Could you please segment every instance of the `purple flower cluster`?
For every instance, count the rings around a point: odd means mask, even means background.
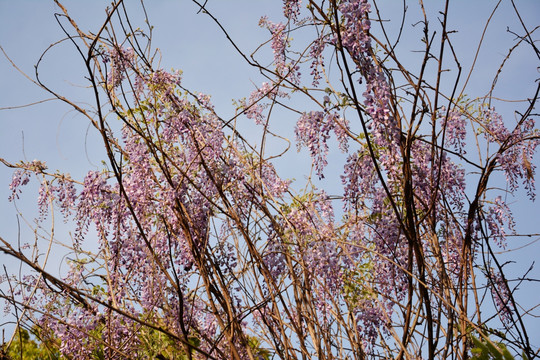
[[[384,148],[388,148],[387,154],[381,156],[381,161],[389,166],[393,165],[397,159],[393,156],[399,148],[400,138],[400,132],[392,113],[390,99],[391,99],[390,88],[382,71],[374,65],[366,68],[366,90],[363,95],[364,101],[365,111],[369,114],[372,121],[368,126],[375,144]]]
[[[497,244],[499,246],[504,249],[506,246],[506,237],[505,224],[509,229],[510,231],[514,232],[515,224],[512,213],[500,195],[495,200],[493,205],[489,209],[488,213],[486,215],[486,221],[488,228],[490,232],[490,236]]]
[[[442,235],[441,248],[441,254],[447,271],[451,278],[456,279],[458,278],[463,265],[462,255],[463,243],[463,235],[461,229],[461,224],[457,224],[449,221],[447,224],[442,223],[440,231]]]
[[[533,163],[533,159],[537,146],[540,145],[540,139],[538,129],[535,129],[535,122],[532,118],[524,119],[516,125],[513,131],[508,130],[503,121],[502,117],[492,108],[481,109],[484,129],[484,134],[489,143],[497,143],[500,147],[496,155],[498,163],[504,171],[510,192],[514,192],[518,187],[518,179],[522,179],[529,198],[534,200],[535,196],[535,184],[534,179],[536,167]]]
[[[69,174],[66,174],[61,177],[57,179],[56,184],[51,184],[51,189],[54,195],[57,204],[65,217],[68,217],[71,213],[75,206],[76,201],[77,193],[74,183]]]
[[[259,26],[267,28],[270,32],[272,37],[271,46],[274,57],[274,64],[276,73],[280,79],[287,79],[295,84],[299,84],[299,76],[300,78],[299,67],[297,64],[287,62],[287,49],[289,45],[290,39],[288,35],[286,24],[280,23],[274,23],[268,20],[267,16],[263,16],[259,22]]]
[[[432,201],[435,201],[436,211],[442,211],[446,206],[441,202],[443,195],[451,206],[452,206],[458,211],[462,210],[464,205],[463,200],[465,192],[465,171],[457,165],[443,152],[438,156],[434,157],[431,148],[428,144],[420,142],[415,142],[412,147],[411,151],[412,155],[412,172],[414,183],[414,191],[418,201],[417,208],[427,212]]]
[[[511,324],[512,320],[512,311],[510,307],[510,290],[507,283],[504,279],[500,273],[496,273],[491,268],[489,276],[491,285],[490,288],[499,317],[503,323],[507,324]]]
[[[77,244],[84,239],[84,238],[92,221],[100,231],[99,235],[101,240],[106,243],[108,232],[105,230],[112,225],[115,217],[114,211],[117,210],[116,205],[119,200],[118,192],[111,185],[107,184],[104,174],[96,171],[90,171],[87,175],[84,181],[84,185],[78,196],[75,219],[77,222],[77,227],[75,237]]]
[[[283,0],[284,6],[283,4],[283,9],[284,15],[286,18],[291,20],[296,21],[300,13],[300,8],[301,0]]]
[[[244,109],[246,116],[250,119],[254,120],[256,124],[260,125],[264,123],[265,116],[264,118],[263,112],[270,104],[263,102],[264,99],[268,99],[272,102],[276,100],[277,96],[283,98],[288,96],[285,92],[279,90],[279,86],[275,83],[271,83],[263,82],[261,87],[255,90],[251,93],[248,101],[246,102],[244,98],[240,102],[240,107]]]
[[[313,111],[302,114],[296,125],[295,129],[298,151],[303,146],[307,147],[310,153],[317,174],[320,179],[324,177],[324,169],[327,164],[328,145],[327,142],[330,137],[330,131],[334,130],[342,151],[347,151],[347,142],[348,138],[347,133],[348,127],[348,123],[336,113],[327,113],[319,111]]]
[[[445,143],[451,146],[453,146],[455,151],[462,155],[466,153],[464,149],[465,144],[466,132],[466,120],[460,111],[455,110],[449,111],[447,115],[444,107],[442,107],[441,112],[440,120],[445,133]]]
[[[287,252],[286,248],[280,240],[275,231],[271,230],[269,234],[266,241],[266,246],[264,250],[264,257],[263,257],[265,264],[272,275],[276,279],[280,279],[282,274],[285,274],[286,268],[286,261],[284,253],[286,250]]]
[[[341,181],[344,186],[343,202],[344,210],[356,213],[364,208],[369,200],[383,190],[377,185],[377,178],[373,162],[366,147],[353,153],[348,156],[344,167],[344,171],[341,177]]]
[[[367,0],[346,0],[339,3],[339,11],[344,15],[344,20],[341,26],[341,42],[344,48],[346,48],[354,59],[359,61],[367,54],[371,52],[371,40],[369,35],[369,31],[371,27],[371,22],[368,17],[371,10],[371,7]]]
[[[369,115],[370,120],[367,125],[374,143],[380,150],[378,158],[382,166],[387,170],[390,181],[397,181],[400,177],[399,158],[400,130],[394,117],[391,102],[391,94],[389,85],[379,63],[375,61],[369,31],[371,24],[368,16],[370,12],[370,6],[366,0],[348,0],[340,2],[339,9],[344,19],[341,26],[340,33],[341,44],[346,49],[356,65],[366,84],[366,88],[363,94],[365,113]]]
[[[259,22],[259,26],[267,28],[270,32],[272,36],[271,46],[274,56],[274,63],[276,68],[276,72],[282,76],[285,75],[286,67],[286,49],[288,45],[287,35],[286,30],[286,25],[282,23],[274,23],[269,20],[265,15]]]
[[[135,54],[133,49],[125,49],[121,47],[112,47],[104,56],[104,63],[110,63],[110,68],[107,74],[107,85],[111,88],[115,88],[119,86],[126,77],[126,72],[131,69],[135,60]]]
[[[166,101],[172,94],[176,86],[180,85],[181,81],[181,72],[176,70],[173,74],[162,69],[158,69],[149,75],[145,83],[149,90],[155,93],[160,92],[162,93],[162,100]],[[140,84],[138,88],[141,88]]]
[[[311,70],[311,74],[313,77],[312,85],[315,86],[319,85],[319,81],[322,79],[321,70],[324,66],[324,59],[323,52],[325,48],[327,40],[323,37],[319,37],[313,42],[311,46],[309,55],[313,59],[310,66]]]
[[[22,169],[17,169],[12,176],[12,180],[8,188],[13,192],[9,197],[9,201],[13,201],[19,198],[19,194],[21,193],[20,187],[25,185],[29,183],[30,177],[30,172]]]

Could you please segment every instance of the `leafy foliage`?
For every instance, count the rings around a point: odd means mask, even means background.
[[[13,341],[7,349],[3,347],[1,350],[2,359],[36,359],[53,360],[61,358],[58,348],[54,342],[50,341],[41,341],[38,339],[32,339],[29,332],[25,329],[19,328],[16,333]]]

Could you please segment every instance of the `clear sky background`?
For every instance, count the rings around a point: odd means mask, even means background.
[[[242,60],[208,16],[197,12],[197,7],[188,0],[153,0],[146,3],[150,21],[155,26],[153,44],[162,51],[161,67],[183,69],[183,85],[192,90],[210,94],[219,114],[225,119],[234,115],[232,100],[245,97],[266,79]],[[101,161],[104,157],[100,139],[86,120],[58,101],[48,101],[31,107],[0,110],[0,156],[11,162],[37,159],[46,161],[49,168],[71,173],[74,178],[82,179],[87,171],[102,168]],[[52,1],[38,0],[0,0],[0,45],[21,70],[34,77],[34,66],[42,53],[49,45],[65,37],[53,14],[59,11]],[[276,21],[281,21],[281,0],[208,0],[208,6],[239,46],[248,54],[268,38],[268,32],[258,26],[259,19],[263,14]],[[522,30],[510,2],[505,0],[495,14],[484,41],[473,75],[465,92],[473,98],[486,93],[500,64],[513,44],[515,36],[507,32],[507,28],[521,34]],[[82,62],[71,43],[65,42],[54,47],[44,60],[40,73],[42,80],[67,97],[83,102],[91,102]],[[459,31],[451,37],[466,75],[470,69],[483,28],[496,2],[485,0],[459,0],[451,2],[450,27]],[[540,62],[526,46],[516,51],[499,81],[495,95],[512,100],[520,100],[532,95],[535,84],[531,79],[538,79]],[[26,79],[0,54],[0,108],[14,107],[49,99],[49,95]],[[12,170],[0,165],[0,236],[15,243],[19,232],[16,207],[7,201]],[[105,18],[104,8],[111,2],[102,0],[82,1],[69,0],[64,3],[83,30],[97,30]],[[523,232],[540,233],[540,208],[537,202],[533,204],[520,192],[512,201],[517,223]],[[420,19],[414,8],[418,2],[414,0],[405,25],[405,34],[400,48],[406,64],[418,68],[418,59],[412,50],[422,50],[419,36],[422,26],[410,26]],[[309,158],[305,151],[298,154],[293,150],[277,164],[282,177],[295,178],[301,183],[309,171]],[[521,0],[516,2],[525,22],[531,29],[540,24],[540,0]],[[29,186],[17,205],[30,223],[36,214],[36,187]],[[518,261],[515,269],[528,267],[540,252],[537,246],[512,253]],[[400,0],[387,0],[379,2],[382,13],[393,19],[400,17]],[[502,103],[496,106],[510,124],[514,121],[513,110],[525,110],[524,104]],[[283,112],[284,135],[293,139],[293,129],[298,115]],[[69,240],[71,225],[56,221],[56,234],[60,241]],[[317,185],[328,188],[327,193],[340,194],[339,178],[330,178]],[[330,160],[329,170],[337,175],[342,169],[342,162]],[[0,254],[0,264],[5,262],[10,272],[17,268],[12,261]],[[133,8],[133,15],[138,13],[138,1],[130,0],[125,3]],[[20,217],[22,237],[32,237]],[[533,239],[518,239],[510,247],[518,247]],[[540,292],[529,292],[538,303]],[[429,12],[439,10],[430,8],[432,1],[425,1]],[[300,110],[310,110],[303,103],[299,103]],[[536,157],[535,166],[540,165],[540,157]],[[136,16],[140,27],[145,25]],[[431,27],[438,30],[436,22]],[[391,29],[395,36],[398,29]]]

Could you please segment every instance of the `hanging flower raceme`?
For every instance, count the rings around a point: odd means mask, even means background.
[[[327,143],[330,137],[330,131],[333,130],[338,140],[340,148],[343,152],[347,152],[347,144],[348,138],[347,133],[348,129],[348,125],[347,121],[343,119],[336,113],[327,113],[319,111],[312,111],[302,115],[298,121],[295,129],[298,151],[304,146],[308,148],[317,174],[320,179],[324,177],[324,169],[327,164],[327,157],[329,148]]]
[[[135,55],[134,50],[130,48],[126,49],[122,47],[113,47],[104,54],[103,59],[104,63],[110,64],[110,68],[107,74],[107,85],[113,89],[118,87],[126,77],[126,72],[131,69],[134,63],[135,59]]]

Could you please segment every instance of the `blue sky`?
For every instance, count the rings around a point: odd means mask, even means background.
[[[190,89],[210,94],[219,113],[226,119],[235,113],[230,100],[245,97],[258,85],[265,80],[257,71],[245,64],[213,22],[205,14],[199,14],[191,1],[181,0],[173,1],[155,0],[146,2],[150,20],[155,27],[153,45],[162,51],[161,67],[165,69],[175,68],[183,70],[183,85]],[[49,168],[71,173],[73,177],[81,179],[88,170],[101,168],[104,155],[99,138],[83,118],[58,101],[49,101],[32,107],[0,110],[0,157],[12,162],[39,159],[47,162]],[[34,77],[34,65],[47,47],[64,36],[53,15],[58,9],[52,1],[35,0],[21,1],[0,0],[0,44],[15,63],[30,76]],[[281,20],[281,2],[274,0],[208,0],[209,6],[239,46],[249,54],[268,37],[268,33],[257,26],[260,16],[267,15],[270,19]],[[507,30],[507,26],[518,33],[522,31],[509,1],[503,1],[489,28],[472,77],[465,91],[471,98],[485,94],[497,69],[515,39]],[[44,61],[40,73],[46,83],[63,94],[82,102],[91,101],[83,75],[83,63],[68,41],[54,47]],[[452,38],[466,75],[471,66],[483,27],[495,2],[458,0],[453,2],[450,12],[450,25],[459,31]],[[499,81],[495,95],[513,100],[523,99],[531,95],[535,85],[533,79],[540,77],[538,69],[540,62],[524,47],[518,49]],[[0,55],[0,108],[11,107],[49,99],[49,95],[31,83],[15,70],[4,57]],[[15,206],[7,201],[12,171],[0,165],[0,237],[15,242],[18,230]],[[65,5],[84,30],[97,30],[105,17],[104,9],[111,1],[81,1],[69,0]],[[422,27],[410,27],[419,19],[412,1],[401,49],[406,64],[413,67],[420,65],[412,50],[422,49],[418,38]],[[539,203],[531,204],[521,193],[514,200],[513,208],[518,222],[525,224],[524,231],[539,232],[538,223],[540,212]],[[283,176],[303,179],[303,173],[309,170],[309,159],[304,151],[298,155],[293,149],[286,161],[280,161],[279,168]],[[532,28],[540,23],[540,1],[524,0],[517,3],[526,24]],[[17,205],[30,222],[35,215],[36,188],[29,187]],[[513,109],[523,110],[526,106],[500,102],[496,107],[509,121],[513,121]],[[380,1],[381,9],[394,17],[400,16],[398,9],[391,11],[400,1]],[[283,112],[283,124],[287,125],[286,136],[291,138],[296,116]],[[57,221],[57,235],[61,241],[66,239],[70,226]],[[524,252],[514,252],[526,268],[531,261],[530,248]],[[328,168],[337,173],[342,169],[340,163],[331,164]],[[334,187],[338,181],[329,179],[319,185]],[[13,268],[14,264],[0,254],[0,260]],[[31,236],[31,231],[22,229],[23,236]],[[395,36],[397,29],[390,28],[390,37]],[[427,4],[427,12],[436,12]],[[137,1],[127,2],[137,8]],[[538,156],[534,164],[540,165]]]

